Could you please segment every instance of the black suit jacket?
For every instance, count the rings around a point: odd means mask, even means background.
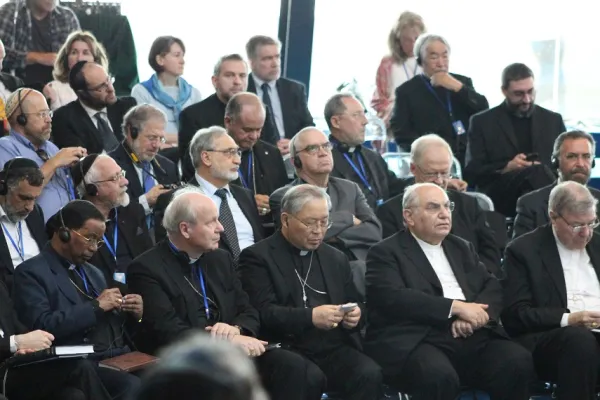
[[[455,208],[452,214],[452,226],[451,233],[471,243],[477,252],[481,261],[486,265],[487,269],[498,277],[502,276],[500,263],[501,259],[501,253],[496,243],[494,234],[487,221],[485,213],[479,206],[475,198],[463,193],[448,189],[447,193],[450,201],[454,202]],[[391,236],[397,232],[405,229],[403,219],[402,194],[390,199],[377,209],[377,216],[382,224],[384,238]]]
[[[355,182],[361,189],[369,205],[373,210],[377,210],[377,200],[381,198],[384,202],[394,195],[402,193],[403,187],[394,173],[389,169],[387,164],[380,154],[373,150],[362,146],[358,147],[355,151],[359,151],[363,158],[367,173],[371,179],[369,182],[376,194],[373,194],[364,184],[344,156],[344,154],[337,146],[333,146],[332,152],[334,167],[330,175],[334,177],[343,178]]]
[[[229,188],[231,193],[239,205],[242,211],[251,225],[253,230],[254,239],[255,243],[261,240],[264,236],[263,226],[259,217],[256,202],[253,193],[249,190],[230,183]],[[159,196],[154,209],[155,219],[155,238],[157,242],[166,238],[166,232],[162,224],[162,220],[166,209],[172,198],[174,191],[170,191]],[[231,252],[226,240],[224,232],[222,232],[219,247]],[[194,178],[187,183],[191,185],[198,186],[198,181]]]
[[[269,143],[260,140],[253,146],[253,159],[256,185],[255,192],[258,194],[262,194],[270,196],[274,191],[288,184],[289,180],[281,153],[277,147]],[[248,174],[248,162],[249,152],[244,152],[242,156],[240,167],[240,171],[247,180]],[[239,178],[231,183],[239,186],[243,186]]]
[[[59,108],[55,111],[52,121],[52,141],[60,148],[80,146],[87,149],[88,154],[101,153],[104,149],[103,140],[99,132],[91,118],[78,100],[74,101]],[[128,110],[136,105],[136,100],[132,97],[123,97],[118,99],[116,103],[107,107],[107,113],[110,124],[117,141],[122,141],[124,137],[121,126],[123,122],[123,118]]]
[[[26,328],[19,320],[11,299],[7,288],[3,282],[0,282],[0,328],[3,332],[3,335],[0,339],[0,362],[12,356],[10,349],[10,336],[24,333],[26,332]]]
[[[302,129],[308,126],[315,126],[313,119],[307,105],[307,97],[305,87],[302,83],[286,78],[280,77],[276,82],[276,86],[281,104],[284,125],[285,137],[290,139]],[[252,72],[248,78],[248,86],[247,91],[257,93],[257,89],[255,83]],[[274,123],[274,116],[267,116],[270,120]]]
[[[199,312],[203,312],[204,306],[202,300],[186,280],[182,263],[169,247],[168,240],[165,240],[133,261],[127,273],[128,283],[131,290],[145,298],[143,324],[144,334],[140,336],[140,350],[155,353],[159,348],[172,343],[190,331],[204,331],[206,320],[198,317]],[[241,283],[233,266],[233,260],[228,252],[219,249],[204,254],[199,261],[209,290],[218,306],[220,321],[232,325],[237,325],[244,329],[244,335],[257,336],[259,329],[259,321],[258,312],[250,305],[248,296],[242,289]]]
[[[289,251],[289,245],[281,232],[277,231],[274,235],[243,250],[240,256],[238,268],[244,289],[249,295],[251,304],[260,312],[261,326],[261,336],[268,341],[279,342],[293,345],[305,332],[315,328],[312,321],[312,308],[304,308],[301,289]],[[356,302],[364,310],[359,300],[349,263],[345,255],[327,244],[321,244],[314,255],[321,265],[324,280],[331,303],[335,305]],[[353,344],[360,348],[359,326],[353,330],[343,330],[349,334]]]
[[[548,213],[548,205],[550,192],[555,187],[557,182],[524,195],[518,199],[516,208],[517,212],[514,222],[513,233],[513,239],[532,231],[539,227],[550,223],[550,219]],[[587,187],[596,199],[600,200],[600,191],[592,187]],[[600,212],[600,204],[598,209]]]
[[[121,145],[112,150],[109,154],[125,172],[129,182],[127,191],[132,201],[138,202],[139,197],[145,194],[143,186],[138,176],[133,160],[128,154],[129,148],[124,140]],[[152,163],[154,177],[161,185],[174,184],[179,182],[178,174],[176,165],[169,159],[159,154],[158,153]]]
[[[499,171],[518,154],[518,141],[506,107],[504,103],[491,109],[473,116],[467,133],[468,143],[465,165],[463,172],[464,177],[471,185],[475,185],[483,189],[493,185],[495,181],[500,175]],[[553,144],[558,135],[566,130],[563,120],[561,115],[536,105],[532,115],[531,128],[533,152],[538,153],[540,162],[550,167]]]
[[[132,260],[154,246],[148,230],[143,209],[138,203],[132,202],[126,207],[118,207],[118,220],[117,224],[118,234],[124,241],[127,247],[128,252]],[[100,248],[89,261],[100,270],[101,270],[109,287],[116,287],[120,289],[122,293],[128,293],[127,286],[114,280],[112,275],[116,272],[127,272],[128,265],[121,265],[117,266],[114,259],[106,245]],[[114,225],[110,224],[111,236]],[[114,211],[110,216],[114,219]]]
[[[502,321],[507,332],[512,336],[516,338],[530,350],[535,346],[539,333],[559,327],[563,314],[568,312],[566,286],[563,269],[558,249],[551,225],[545,225],[516,239],[510,243],[506,250],[504,263],[507,277],[503,282],[505,303],[505,308],[502,314]],[[587,253],[599,279],[600,279],[600,237],[594,234],[591,241],[586,247]]]
[[[457,136],[452,125],[453,120],[460,120],[467,130],[469,126],[469,119],[472,115],[489,107],[487,100],[483,95],[477,93],[470,78],[456,74],[450,74],[463,84],[463,88],[457,92],[449,91],[453,114],[452,120],[447,107],[445,95],[438,94],[439,99],[429,90],[423,75],[418,74],[395,89],[395,102],[390,124],[397,143],[407,151],[414,140],[428,133],[436,133],[446,140],[459,160],[463,163],[466,144],[466,135]]]
[[[33,238],[37,244],[40,250],[43,249],[48,239],[46,232],[43,212],[40,206],[36,204],[31,212],[25,220],[25,222]],[[13,246],[6,239],[5,235],[3,233],[0,237],[0,278],[6,285],[9,291],[12,292],[13,276],[15,270],[8,246]]]
[[[452,320],[449,316],[453,300],[443,297],[443,288],[433,268],[416,240],[409,231],[405,230],[397,233],[372,247],[367,256],[366,284],[369,319],[365,347],[366,352],[385,369],[395,374],[401,369],[408,355],[427,335],[431,330],[449,331]],[[502,290],[499,282],[490,274],[479,260],[473,245],[450,233],[441,244],[444,252],[467,301],[488,304],[490,320],[498,321],[502,306]],[[504,336],[502,328],[496,326],[489,328]]]

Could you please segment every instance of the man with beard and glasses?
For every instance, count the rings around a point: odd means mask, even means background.
[[[493,200],[496,211],[510,217],[514,216],[517,199],[524,194],[550,184],[556,178],[550,169],[554,142],[558,135],[566,130],[563,120],[560,114],[548,110],[535,104],[535,89],[533,72],[525,64],[515,63],[506,67],[502,74],[502,91],[506,99],[501,105],[473,116],[468,133],[468,142],[464,178]]]
[[[123,292],[127,292],[126,279],[127,267],[133,259],[152,247],[152,243],[145,220],[145,214],[141,205],[136,202],[130,202],[130,197],[127,191],[128,181],[124,170],[109,156],[92,154],[84,158],[72,168],[73,179],[81,198],[89,201],[97,207],[105,218],[106,230],[103,236],[104,245],[95,253],[90,262],[102,271],[109,287],[117,287]]]
[[[0,235],[0,278],[6,285],[9,291],[12,289],[13,274],[16,267],[23,262],[39,253],[47,241],[47,237],[45,232],[43,212],[39,206],[35,204],[36,199],[40,196],[44,179],[43,175],[38,166],[33,160],[20,157],[7,161],[0,173],[0,224],[2,228],[2,235]]]
[[[517,202],[517,213],[514,223],[513,238],[517,237],[549,223],[550,219],[548,212],[548,202],[551,191],[559,182],[574,181],[584,185],[588,185],[594,163],[596,144],[594,139],[589,133],[578,130],[564,132],[559,135],[555,142],[552,157],[552,165],[558,172],[558,181],[520,197]],[[600,191],[591,187],[587,187],[593,197],[600,200]]]
[[[31,89],[24,88],[16,91],[8,99],[6,105],[6,114],[11,127],[10,135],[0,139],[0,165],[4,165],[8,161],[16,157],[24,157],[35,161],[44,175],[43,190],[37,202],[42,209],[46,219],[52,216],[63,206],[76,196],[68,168],[87,154],[86,149],[81,147],[70,147],[59,150],[57,146],[49,140],[52,126],[52,117],[53,113],[49,108],[46,100],[42,93]]]
[[[93,62],[81,61],[73,66],[69,74],[69,84],[77,96],[77,100],[56,109],[52,134],[53,140],[59,148],[71,146],[82,146],[91,154],[112,151],[123,138],[122,125],[124,116],[129,109],[136,105],[136,100],[132,97],[117,98],[113,84],[114,78],[110,76],[103,66]]]

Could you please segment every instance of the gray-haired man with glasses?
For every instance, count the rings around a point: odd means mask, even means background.
[[[550,193],[548,209],[551,222],[515,239],[506,249],[505,266],[508,278],[504,281],[506,307],[502,315],[502,320],[508,333],[532,352],[539,378],[557,383],[556,397],[560,399],[595,399],[596,386],[599,381],[600,347],[598,343],[598,330],[600,326],[600,240],[593,230],[599,225],[597,214],[597,200],[586,186],[574,181],[566,181],[555,186]]]
[[[493,232],[487,221],[486,213],[481,209],[475,198],[467,194],[451,189],[449,183],[451,178],[452,150],[446,141],[438,135],[428,134],[421,137],[414,141],[411,147],[411,162],[410,169],[414,176],[414,183],[434,183],[446,191],[450,201],[454,202],[452,233],[472,243],[478,253],[481,260],[492,273],[499,277],[502,276],[500,263],[501,253]],[[383,236],[388,237],[399,231],[404,229],[403,202],[403,195],[398,195],[390,199],[377,209],[377,215],[383,226]]]
[[[381,224],[368,204],[365,196],[357,184],[349,180],[330,176],[333,168],[332,144],[322,132],[315,128],[310,127],[302,130],[292,138],[290,153],[298,178],[289,185],[275,191],[270,198],[270,203],[277,225],[279,221],[279,213],[283,196],[292,187],[300,184],[307,183],[327,190],[332,204],[330,217],[331,227],[325,234],[325,242],[342,251],[348,256],[355,276],[355,282],[360,293],[364,296],[364,287],[365,259],[369,247],[381,240]]]

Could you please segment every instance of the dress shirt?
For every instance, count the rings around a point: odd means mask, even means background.
[[[96,128],[98,128],[98,122],[96,118],[96,114],[100,113],[102,119],[107,123],[109,128],[113,130],[110,122],[107,115],[107,109],[105,108],[101,110],[96,110],[89,107],[82,102],[80,101],[81,106],[82,106],[89,116],[93,123]]]
[[[587,252],[586,249],[575,250],[571,250],[567,248],[561,243],[553,229],[554,234],[560,258],[564,276],[567,296],[567,307],[572,313],[586,310],[593,311],[600,311],[600,284],[598,277]],[[564,313],[561,319],[561,327],[568,326],[568,321],[569,313]]]
[[[239,205],[229,189],[229,185],[227,185],[223,188],[227,189],[227,201],[234,219],[238,238],[240,251],[254,244],[254,238],[252,226],[239,206]],[[202,191],[210,197],[215,202],[217,209],[220,209],[221,202],[221,198],[214,193],[220,188],[218,188],[206,180],[201,177],[196,173],[196,179]]]
[[[2,225],[2,233],[5,237],[6,243],[9,250],[14,269],[21,263],[39,254],[40,250],[37,243],[31,234],[29,228],[24,220],[20,222],[21,226],[21,230],[23,237],[23,247],[24,259],[22,260],[19,253],[15,248],[9,237],[7,237],[5,230],[9,233],[11,238],[17,246],[20,246],[20,242],[18,223],[15,223],[10,220],[1,206],[0,207],[0,222]]]
[[[276,85],[276,80],[267,82],[271,90],[269,94],[271,101],[272,106],[272,110],[277,128],[281,138],[285,138],[284,122],[282,109],[281,102]],[[255,84],[258,97],[262,100],[263,96],[262,84],[266,82],[252,74]]]
[[[146,196],[144,192],[138,199],[139,204],[142,205],[146,215],[152,214],[152,210],[149,205]],[[133,163],[134,167],[136,171],[136,174],[143,190],[145,190],[144,185],[143,175],[143,171],[141,167],[137,163]],[[154,173],[152,163],[150,163],[150,168],[148,172],[150,173],[153,180],[157,185],[158,181],[153,177]]]
[[[55,172],[51,180],[45,186],[40,196],[36,202],[42,209],[44,214],[45,222],[51,217],[57,213],[59,209],[68,203],[73,196],[72,187],[72,181],[67,168],[59,168]],[[45,163],[35,151],[36,150],[32,143],[25,137],[11,130],[10,135],[0,138],[0,165],[4,165],[8,161],[19,156],[28,158],[35,161],[40,167]],[[50,159],[57,154],[59,150],[56,145],[47,140],[40,148],[46,151]]]

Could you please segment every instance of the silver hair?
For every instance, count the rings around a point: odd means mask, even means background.
[[[449,54],[451,53],[451,49],[448,41],[443,37],[439,35],[430,33],[424,33],[417,38],[414,45],[414,54],[420,58],[420,62],[422,63],[426,55],[425,53],[428,47],[432,42],[439,41],[445,45]]]
[[[256,58],[258,52],[258,48],[267,45],[275,45],[281,48],[281,42],[277,39],[267,36],[261,35],[257,35],[250,38],[246,45],[246,51],[248,59],[252,60]]]
[[[573,130],[561,133],[556,139],[554,143],[552,157],[558,159],[560,156],[560,151],[563,144],[565,140],[570,139],[572,140],[577,139],[584,139],[588,140],[591,145],[591,156],[595,157],[596,144],[593,136],[586,132],[581,130]]]
[[[233,54],[229,54],[221,57],[215,65],[214,67],[213,74],[216,77],[220,75],[222,64],[228,61],[235,61],[242,62],[246,65],[246,69],[248,68],[246,62],[240,54],[235,53]]]
[[[411,150],[410,154],[411,164],[419,165],[424,152],[425,152],[430,145],[438,145],[445,148],[448,153],[450,158],[450,162],[452,162],[453,154],[452,150],[449,144],[442,138],[438,134],[430,133],[422,136],[413,141],[411,145]]]
[[[419,206],[419,198],[417,193],[417,189],[424,187],[429,187],[436,188],[443,191],[439,186],[433,183],[427,182],[425,183],[418,183],[408,186],[404,191],[402,202],[403,209],[407,209]]]
[[[553,188],[549,197],[548,210],[560,215],[564,215],[565,213],[582,214],[596,209],[598,201],[591,193],[587,187],[575,181],[568,181],[560,183]]]
[[[199,167],[202,152],[213,149],[214,141],[218,138],[227,135],[227,131],[222,127],[218,126],[211,126],[211,127],[198,130],[194,135],[189,146],[189,153],[195,168]]]
[[[331,200],[325,189],[309,184],[302,184],[300,185],[294,186],[288,190],[282,198],[281,207],[281,212],[285,212],[294,215],[300,212],[305,205],[310,201],[315,200],[319,200],[326,199],[328,210],[331,210]]]
[[[166,125],[168,121],[165,113],[154,105],[145,103],[134,106],[123,116],[122,130],[125,135],[130,134],[130,129],[134,128],[139,132],[143,131],[147,122],[154,119],[159,119]]]
[[[327,138],[327,137],[323,132],[316,128],[311,126],[303,128],[302,128],[299,132],[294,135],[290,141],[289,146],[290,152],[290,156],[291,158],[295,158],[298,152],[296,145],[301,136],[306,132],[311,131],[317,131],[322,133],[325,138]]]
[[[343,101],[343,100],[347,98],[351,98],[356,99],[356,97],[349,93],[337,93],[328,99],[324,108],[324,117],[330,131],[332,127],[331,123],[331,119],[333,116],[342,114],[347,108]]]
[[[104,152],[99,154],[92,164],[80,183],[76,188],[80,198],[83,198],[87,193],[85,189],[85,184],[92,184],[97,181],[101,180],[101,173],[99,165],[98,160],[104,158],[113,159]]]
[[[206,196],[198,187],[191,185],[186,185],[174,192],[173,196],[165,211],[162,223],[167,233],[179,233],[179,226],[182,221],[190,224],[195,225],[198,217],[197,208],[192,206],[194,200],[189,198],[189,194],[200,194]]]

